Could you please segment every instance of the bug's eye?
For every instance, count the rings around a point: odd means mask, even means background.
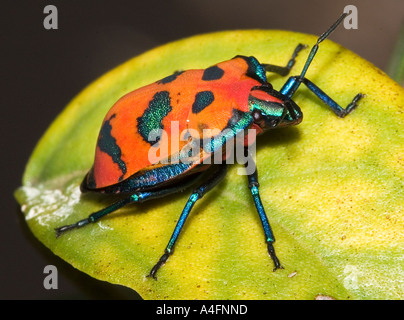
[[[263,116],[261,111],[259,110],[255,110],[252,112],[252,116],[254,120],[254,122],[259,122],[263,120]]]

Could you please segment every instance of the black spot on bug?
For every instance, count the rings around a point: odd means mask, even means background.
[[[207,81],[216,80],[221,79],[225,71],[217,66],[213,66],[204,70],[203,77],[202,75],[202,80]]]
[[[201,91],[203,92],[198,92],[195,97],[195,100],[192,106],[192,112],[195,114],[199,113],[212,103],[214,100],[214,96],[212,92],[210,91]]]
[[[164,84],[169,83],[175,80],[178,76],[184,72],[185,71],[177,71],[173,73],[173,74],[162,79],[157,82],[159,84]]]
[[[115,118],[117,114],[113,114],[110,118],[103,123],[98,140],[98,146],[102,152],[104,152],[109,155],[112,159],[114,163],[118,164],[119,167],[122,173],[121,177],[118,180],[121,181],[127,170],[125,162],[121,158],[122,154],[119,146],[116,142],[116,139],[112,136],[111,131],[112,129],[111,120]]]
[[[158,130],[163,130],[162,120],[172,111],[171,100],[168,91],[160,91],[155,94],[149,104],[148,108],[144,112],[142,116],[137,118],[137,128],[139,133],[145,141],[152,145],[156,144],[160,140],[160,136],[158,136]],[[151,132],[155,135],[154,139],[149,140]]]

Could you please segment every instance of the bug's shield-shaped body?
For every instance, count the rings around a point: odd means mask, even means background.
[[[94,165],[82,183],[82,190],[102,190],[106,192],[129,192],[153,188],[197,171],[206,169],[205,158],[210,156],[239,132],[251,128],[257,129],[259,133],[268,128],[278,126],[292,116],[291,122],[301,117],[300,109],[289,99],[285,106],[282,95],[272,89],[266,81],[265,70],[254,57],[238,56],[232,59],[205,69],[177,72],[163,79],[129,93],[118,100],[106,115],[101,128],[96,148]],[[200,151],[193,163],[181,163],[182,152],[189,142],[194,132],[205,140],[200,144]],[[167,155],[161,155],[158,162],[152,160],[150,155],[153,148],[169,151]],[[292,114],[292,108],[298,112],[297,116]],[[174,165],[170,159],[179,160]],[[156,131],[165,133],[156,136]],[[164,169],[164,178],[160,176]]]

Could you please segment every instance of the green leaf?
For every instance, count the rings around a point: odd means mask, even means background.
[[[396,81],[403,86],[404,86],[404,23],[403,23],[392,54],[389,64],[387,73]]]
[[[284,268],[273,273],[273,264],[267,254],[263,231],[244,176],[237,174],[238,165],[232,166],[225,180],[196,204],[178,240],[174,254],[159,271],[157,281],[146,276],[162,254],[190,192],[184,192],[168,198],[139,205],[130,205],[96,223],[67,233],[56,239],[54,228],[75,222],[113,202],[115,197],[96,194],[80,194],[79,184],[92,164],[97,136],[103,117],[115,101],[124,94],[168,75],[177,70],[204,68],[237,55],[252,55],[264,63],[285,65],[298,43],[313,46],[317,37],[292,32],[255,30],[214,33],[177,41],[150,51],[123,64],[94,82],[73,99],[40,140],[26,168],[22,186],[15,193],[27,222],[34,235],[54,252],[77,268],[98,279],[131,287],[146,299],[314,299],[318,294],[339,299],[402,299],[404,290],[404,232],[404,93],[402,88],[374,66],[346,49],[328,40],[324,41],[306,76],[317,84],[340,104],[346,106],[359,91],[366,95],[356,110],[344,119],[340,119],[305,88],[299,89],[294,99],[303,110],[305,120],[297,127],[274,130],[258,137],[257,156],[261,196],[276,237],[275,249]],[[308,54],[308,48],[300,53],[291,75],[299,74]],[[268,78],[278,90],[287,79],[271,74]]]

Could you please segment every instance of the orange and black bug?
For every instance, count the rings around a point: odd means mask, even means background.
[[[266,72],[275,72],[285,76],[289,73],[298,54],[305,46],[299,44],[285,68],[269,64],[262,64],[254,57],[238,56],[205,69],[197,70],[179,71],[161,80],[127,94],[117,101],[107,114],[103,122],[97,142],[94,164],[82,183],[81,190],[114,194],[128,194],[123,199],[75,223],[57,228],[57,236],[71,229],[82,227],[97,220],[129,203],[139,203],[178,192],[196,184],[197,186],[189,197],[163,255],[151,270],[149,275],[155,278],[158,270],[167,260],[172,253],[179,234],[195,202],[222,180],[226,174],[226,147],[241,133],[250,133],[249,129],[255,129],[254,136],[270,129],[299,124],[302,120],[302,112],[292,97],[302,82],[340,117],[347,115],[355,108],[362,94],[357,94],[345,109],[340,106],[318,87],[304,76],[318,49],[320,43],[339,25],[347,14],[343,14],[326,32],[321,35],[312,49],[300,75],[290,77],[282,88],[277,92],[267,81]],[[275,269],[282,268],[273,246],[275,239],[260,198],[257,171],[250,153],[248,138],[238,142],[242,144],[247,159],[246,168],[253,162],[253,170],[247,170],[248,184],[257,210],[263,226],[268,252],[274,263]],[[151,159],[150,154],[163,147],[169,151],[158,159]],[[207,129],[214,129],[212,134],[202,139],[198,136]],[[216,163],[212,159],[217,159],[217,154],[223,161]],[[198,148],[191,148],[198,139]],[[177,130],[172,130],[175,125]]]

